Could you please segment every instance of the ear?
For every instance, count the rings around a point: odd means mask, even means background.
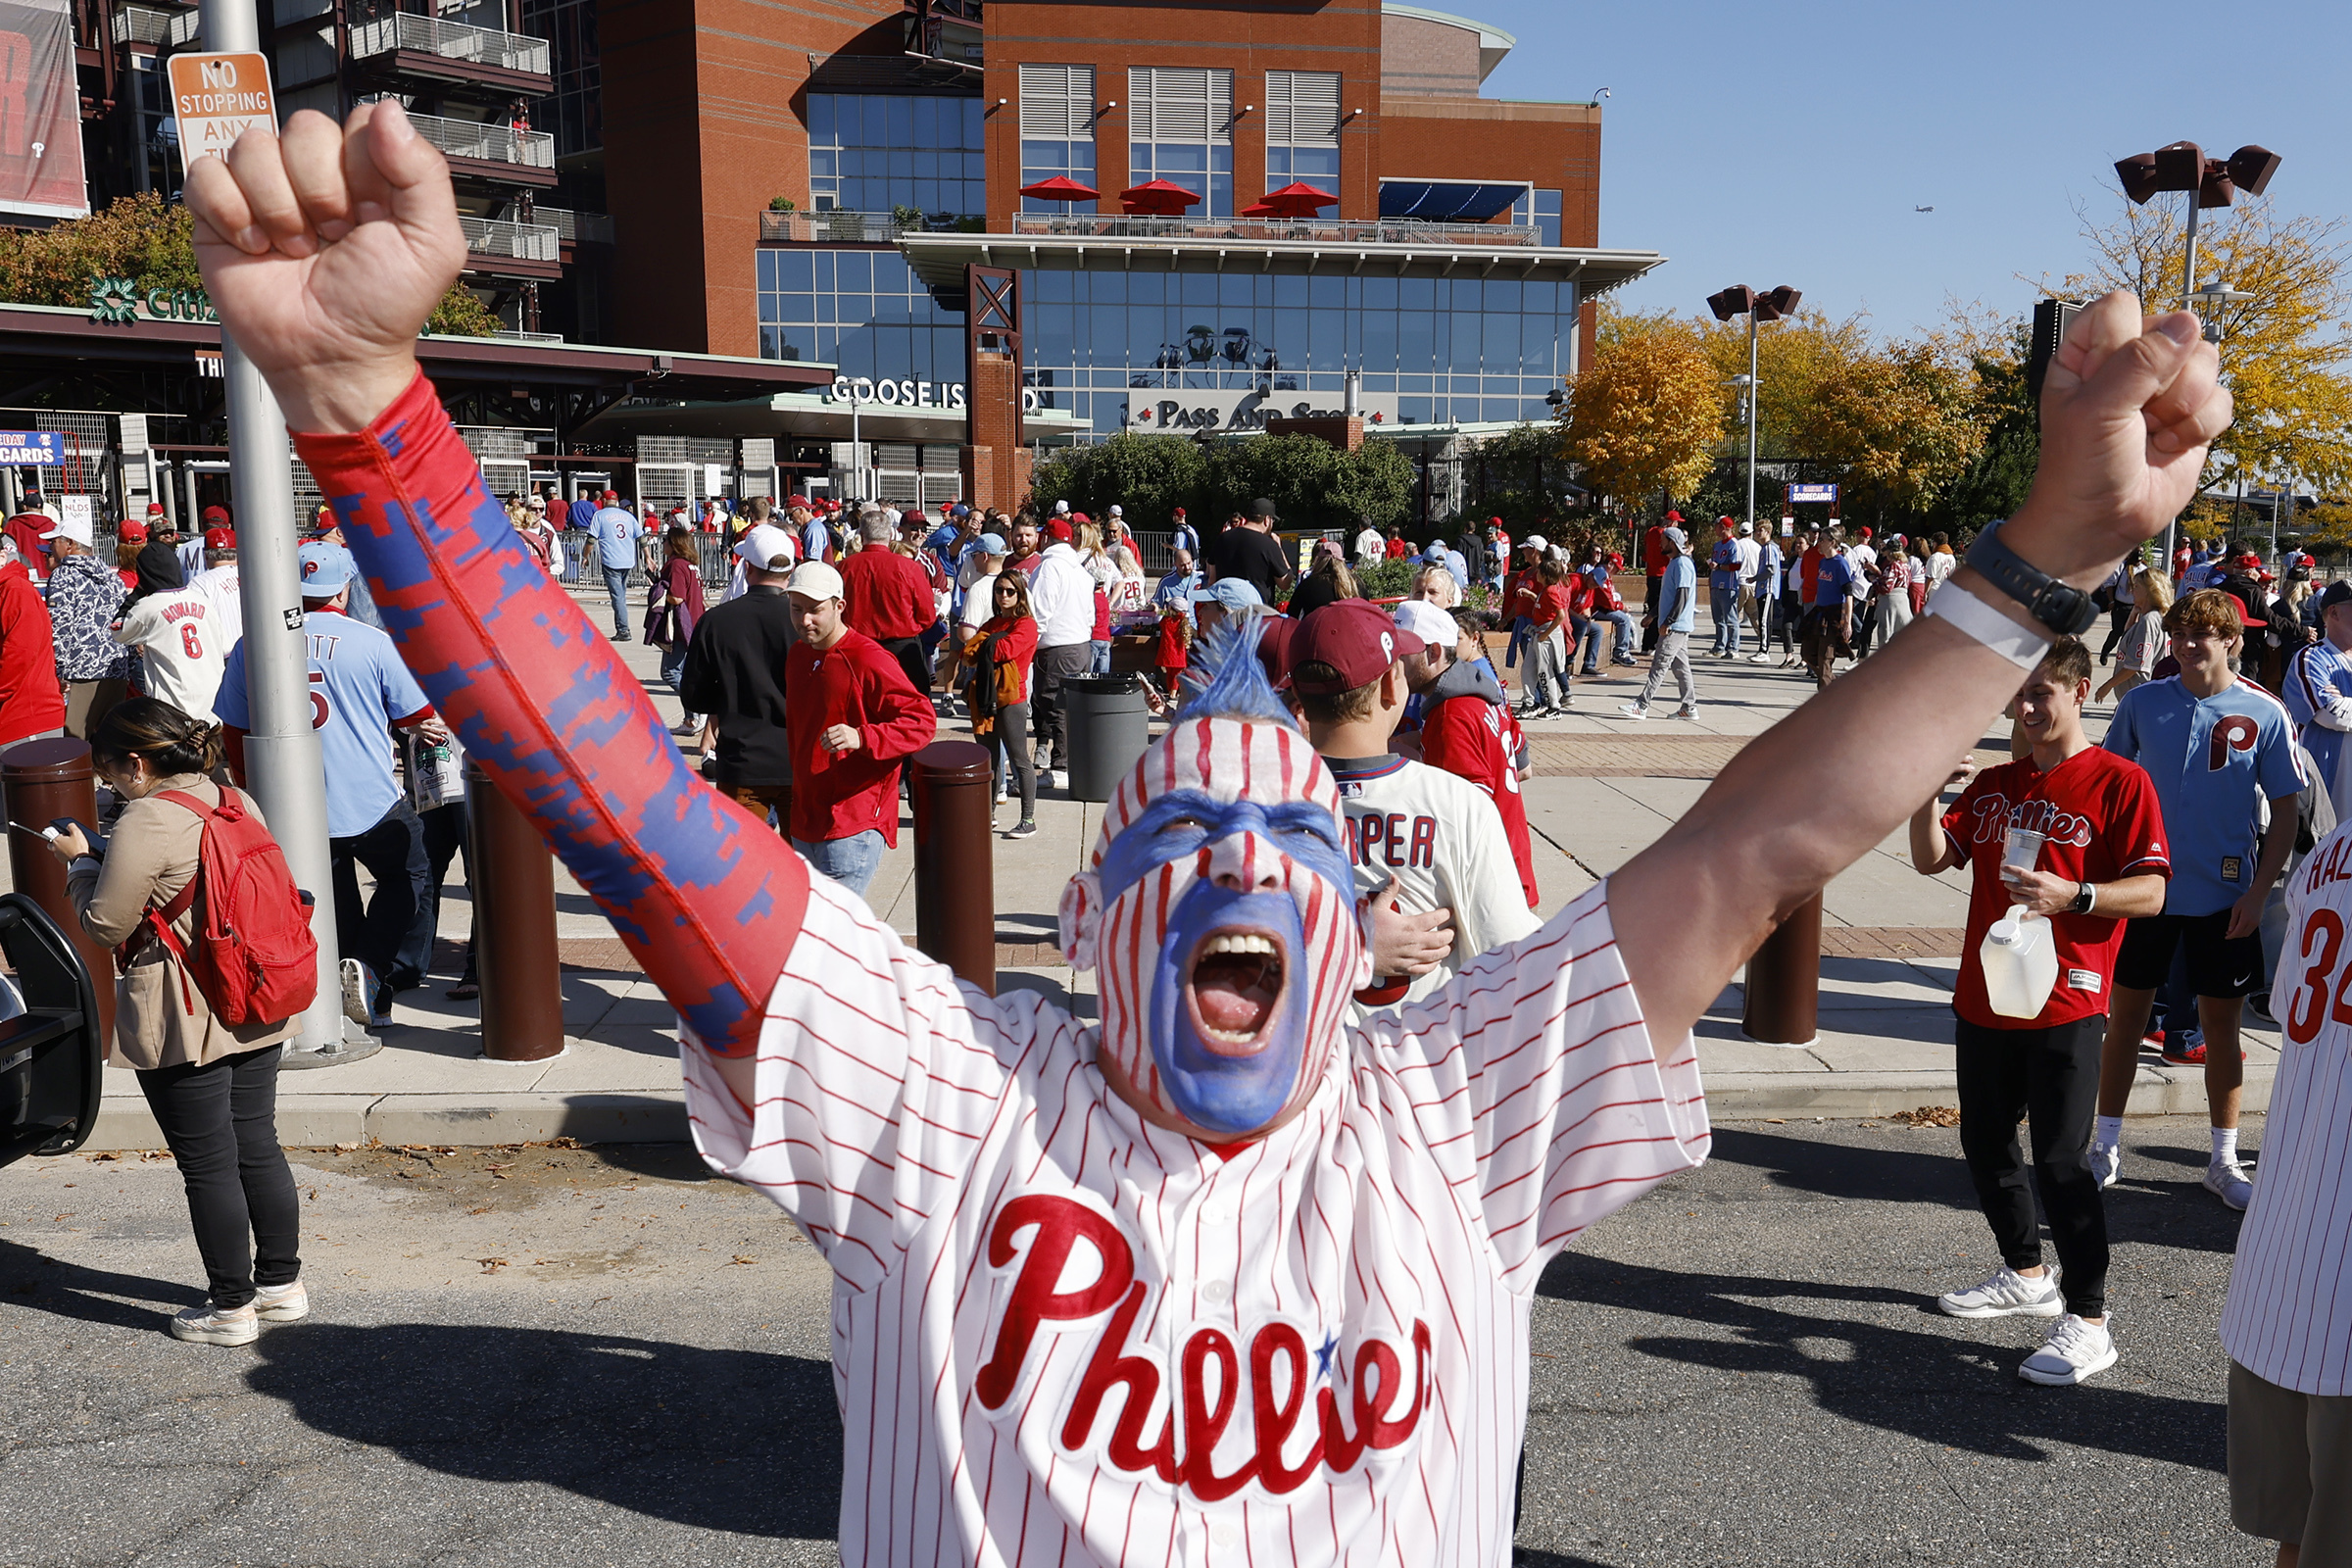
[[[1073,876],[1064,887],[1057,910],[1058,944],[1065,960],[1078,970],[1091,970],[1096,967],[1099,930],[1102,914],[1101,878],[1096,872],[1088,871]]]

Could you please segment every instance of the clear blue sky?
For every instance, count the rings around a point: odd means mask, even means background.
[[[2114,161],[2179,139],[2197,141],[2213,157],[2255,142],[2283,156],[2268,195],[2282,212],[2352,213],[2352,98],[2334,78],[2352,53],[2352,4],[2348,0],[2107,3],[2002,0],[1786,0],[1770,6],[1686,0],[1427,0],[1516,33],[1520,44],[1486,82],[1487,97],[1586,101],[1604,84],[1600,244],[1663,252],[1670,262],[1618,296],[1631,308],[1702,310],[1704,297],[1729,284],[1792,285],[1835,318],[1865,310],[1875,330],[1897,335],[1940,318],[1947,294],[2023,314],[2034,295],[2016,276],[2061,275],[2085,260],[2075,205],[2112,212]]]

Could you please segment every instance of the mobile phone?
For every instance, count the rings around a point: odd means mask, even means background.
[[[40,837],[47,841],[54,841],[59,835],[59,830],[53,826],[46,828],[34,828],[11,819],[8,823],[9,828],[30,835]]]

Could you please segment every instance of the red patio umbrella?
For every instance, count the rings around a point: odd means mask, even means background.
[[[1155,179],[1122,191],[1119,196],[1127,213],[1160,216],[1180,216],[1185,209],[1201,201],[1200,196],[1186,188],[1165,180]]]
[[[1258,202],[1244,210],[1244,216],[1279,218],[1310,218],[1319,214],[1320,209],[1338,204],[1339,197],[1307,184],[1295,182],[1268,193]]]
[[[1066,176],[1057,175],[1020,188],[1019,194],[1026,197],[1052,201],[1063,201],[1098,200],[1101,192]]]

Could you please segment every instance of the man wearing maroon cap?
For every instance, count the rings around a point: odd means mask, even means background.
[[[860,524],[861,548],[839,564],[844,618],[851,628],[875,641],[900,666],[917,693],[929,690],[929,676],[920,638],[936,618],[932,580],[920,564],[896,551],[896,529],[879,513],[868,515]]]
[[[1348,853],[1360,898],[1385,898],[1409,914],[1451,910],[1451,949],[1435,966],[1413,977],[1379,973],[1355,995],[1352,1014],[1358,1022],[1368,1009],[1419,999],[1438,989],[1477,954],[1534,932],[1540,924],[1521,886],[1504,824],[1494,802],[1476,786],[1449,772],[1388,753],[1411,692],[1404,662],[1422,656],[1425,642],[1368,600],[1342,600],[1315,611],[1298,623],[1287,650],[1291,690],[1298,703],[1310,741],[1339,784]]]

